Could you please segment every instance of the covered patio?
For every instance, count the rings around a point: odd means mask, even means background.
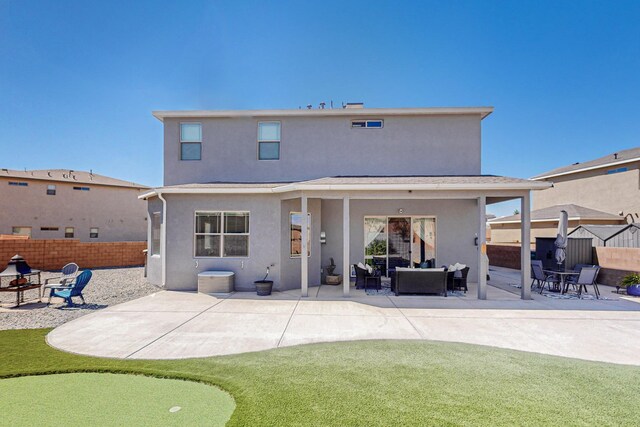
[[[385,219],[394,218],[406,218],[413,230],[414,218],[433,219],[435,236],[433,246],[433,257],[437,267],[459,262],[470,267],[468,282],[473,284],[473,292],[480,301],[491,297],[487,292],[486,233],[486,205],[516,199],[520,199],[522,216],[521,229],[521,265],[528,265],[530,258],[530,191],[547,188],[549,184],[520,179],[484,175],[479,176],[348,177],[334,177],[296,183],[276,188],[276,192],[282,193],[283,215],[292,209],[299,209],[301,254],[310,253],[309,257],[298,257],[300,273],[295,279],[299,281],[302,298],[309,297],[312,287],[321,283],[316,272],[318,267],[325,267],[334,257],[342,278],[342,297],[351,297],[354,289],[350,282],[352,265],[365,261],[364,221],[370,217]],[[405,264],[410,268],[424,260],[424,255],[412,258],[410,249]],[[530,283],[530,269],[522,269],[520,283]],[[520,299],[531,299],[529,286],[521,286]],[[318,242],[316,233],[321,234],[326,241],[322,245]],[[309,237],[311,230],[315,231],[312,241]],[[411,233],[414,240],[419,239],[416,233]],[[391,253],[387,248],[386,256]]]

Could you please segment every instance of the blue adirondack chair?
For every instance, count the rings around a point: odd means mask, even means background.
[[[52,288],[49,300],[53,297],[58,297],[63,298],[68,305],[72,305],[72,297],[77,296],[81,298],[83,305],[85,302],[82,292],[84,288],[89,282],[92,276],[92,272],[90,270],[86,270],[79,274],[71,284],[65,287]]]

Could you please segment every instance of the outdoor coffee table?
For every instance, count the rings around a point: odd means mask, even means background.
[[[568,289],[568,285],[566,281],[566,277],[579,274],[577,271],[571,270],[543,270],[545,273],[559,276],[560,280],[560,291],[562,294],[566,293]]]
[[[42,298],[40,289],[42,285],[41,278],[41,271],[39,270],[32,269],[30,273],[26,273],[19,275],[14,274],[0,273],[0,292],[16,292],[16,307],[19,307],[21,302],[24,302],[24,292],[33,289],[38,289],[39,302]],[[2,279],[7,277],[10,278],[9,283],[15,279],[26,278],[29,276],[37,276],[37,283],[34,283],[29,280],[24,284],[11,286],[10,285],[2,286]]]

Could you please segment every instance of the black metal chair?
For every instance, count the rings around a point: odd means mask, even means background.
[[[591,284],[594,288],[594,293],[597,299],[599,299],[600,294],[596,280],[600,268],[597,266],[585,266],[580,269],[580,272],[578,276],[570,276],[565,283],[565,287],[564,292],[568,290],[568,285],[575,285],[578,289],[578,295],[581,296],[583,287],[586,293],[588,293],[587,286]]]
[[[542,294],[544,289],[545,284],[548,284],[550,292],[551,290],[551,284],[558,285],[560,281],[555,274],[545,274],[543,270],[541,265],[539,264],[532,263],[531,267],[534,278],[532,282],[533,287],[533,281],[537,281],[540,286],[540,290],[539,293]]]

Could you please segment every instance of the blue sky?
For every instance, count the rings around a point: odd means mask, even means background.
[[[0,0],[0,147],[2,168],[61,168],[82,169],[152,185],[162,184],[162,127],[150,111],[165,109],[215,109],[292,108],[322,102],[362,101],[370,107],[445,106],[493,105],[496,112],[483,121],[483,173],[527,177],[560,166],[640,145],[640,1],[511,1],[438,1],[321,1],[264,2],[244,1],[68,1]],[[509,213],[511,206],[496,208],[499,213]]]

